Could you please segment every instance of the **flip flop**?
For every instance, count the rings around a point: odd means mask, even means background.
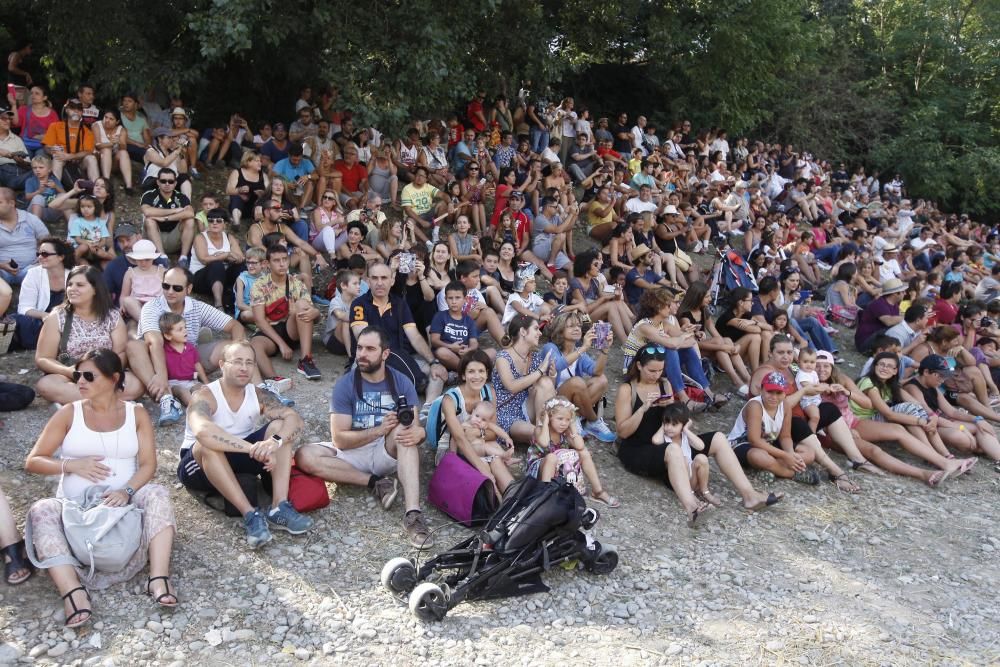
[[[591,494],[590,499],[595,502],[603,504],[610,508],[618,508],[620,505],[620,501],[605,490],[603,490],[599,495]]]
[[[853,461],[848,461],[853,470],[858,470],[883,477],[886,473],[866,459],[859,462]]]
[[[836,476],[832,475],[829,475],[829,481],[835,485],[838,490],[846,493],[853,494],[860,493],[861,488],[847,477],[846,473]]]
[[[939,488],[947,480],[951,473],[951,470],[937,470],[926,480],[926,484],[932,488]]]
[[[978,462],[978,458],[967,458],[961,465],[958,470],[958,474],[961,475],[968,473]]]
[[[753,513],[761,510],[779,503],[785,498],[784,493],[778,493],[770,492],[766,500],[760,502],[751,507],[744,507],[748,512]]]

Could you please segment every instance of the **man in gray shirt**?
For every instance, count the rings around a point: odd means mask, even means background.
[[[12,285],[19,285],[23,280],[29,267],[36,263],[37,242],[50,234],[43,222],[33,214],[16,208],[16,197],[14,191],[5,187],[0,187],[0,278]]]

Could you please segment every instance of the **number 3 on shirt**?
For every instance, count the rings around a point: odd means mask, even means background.
[[[354,315],[354,321],[357,322],[364,321],[365,319],[364,311],[363,307],[359,306],[355,306],[353,309]]]

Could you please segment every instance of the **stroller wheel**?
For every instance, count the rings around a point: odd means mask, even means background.
[[[598,522],[600,515],[596,509],[588,507],[584,512],[581,521],[581,527],[585,530],[590,530]]]
[[[441,621],[448,611],[448,603],[445,593],[438,585],[425,581],[414,588],[409,597],[409,608],[411,613],[423,622]]]
[[[381,572],[381,584],[388,590],[394,594],[399,594],[407,592],[413,589],[416,584],[416,570],[413,563],[409,559],[398,557],[392,559],[385,564]]]
[[[612,545],[601,545],[599,553],[589,565],[588,568],[591,572],[602,575],[611,573],[617,566],[618,562],[618,553],[616,547]]]

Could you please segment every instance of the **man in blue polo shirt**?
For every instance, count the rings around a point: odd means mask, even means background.
[[[19,285],[23,280],[29,267],[36,263],[37,242],[50,233],[42,221],[31,213],[17,209],[14,190],[0,186],[0,278],[12,285]]]
[[[311,161],[303,156],[303,147],[301,143],[295,142],[290,142],[287,151],[288,156],[275,164],[272,170],[274,174],[280,176],[288,182],[289,188],[288,197],[301,209],[312,203],[312,197],[314,189],[315,167]]]
[[[376,326],[387,333],[391,353],[386,364],[411,378],[418,391],[426,385],[426,403],[430,403],[441,394],[448,372],[433,354],[414,321],[411,312],[404,298],[389,293],[394,279],[394,270],[384,263],[375,263],[368,268],[368,283],[371,290],[353,300],[349,314],[353,336],[352,347],[356,347],[357,336],[368,326]]]

